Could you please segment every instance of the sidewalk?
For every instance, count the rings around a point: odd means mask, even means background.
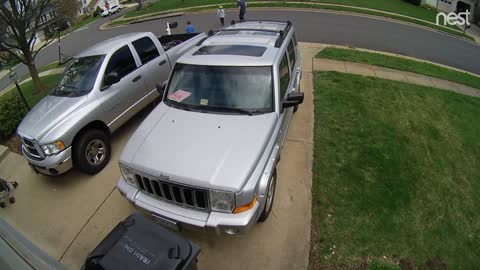
[[[480,26],[477,25],[471,22],[469,30],[468,28],[466,32],[466,33],[472,36],[479,45],[480,43]]]
[[[321,71],[335,71],[344,73],[348,73],[366,76],[381,78],[390,80],[401,81],[403,82],[437,88],[475,97],[480,97],[480,89],[475,88],[456,83],[449,81],[427,76],[421,75],[416,73],[401,71],[393,69],[358,63],[349,62],[318,58],[313,58],[313,63],[314,70]]]

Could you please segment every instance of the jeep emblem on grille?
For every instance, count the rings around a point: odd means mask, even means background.
[[[170,179],[171,178],[167,175],[160,174],[158,179],[161,181],[167,181],[167,183]]]

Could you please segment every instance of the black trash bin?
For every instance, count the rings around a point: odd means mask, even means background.
[[[198,247],[188,241],[148,219],[139,213],[135,213],[117,225],[88,256],[83,269],[88,270],[197,270],[197,257],[200,251]]]

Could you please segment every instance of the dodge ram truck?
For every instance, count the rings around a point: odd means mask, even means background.
[[[156,82],[166,82],[172,67],[180,56],[207,36],[203,34],[186,34],[163,36],[158,38],[151,33],[131,33],[106,40],[83,51],[74,58],[61,76],[56,87],[27,114],[17,129],[17,134],[21,138],[23,155],[35,171],[48,175],[62,174],[74,166],[84,173],[95,174],[104,168],[110,159],[111,148],[109,138],[112,133],[135,114],[159,96],[156,87]]]
[[[121,176],[116,186],[121,194],[137,207],[150,214],[159,223],[172,228],[200,228],[218,233],[235,234],[246,231],[258,221],[265,221],[271,212],[277,183],[276,168],[292,116],[295,107],[303,102],[303,93],[299,90],[301,74],[300,56],[293,25],[289,22],[260,21],[238,23],[216,31],[209,32],[209,36],[182,56],[176,63],[166,86],[158,85],[157,89],[161,92],[162,101],[147,117],[134,133],[123,150],[119,160]]]

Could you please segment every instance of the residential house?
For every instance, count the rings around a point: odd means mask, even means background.
[[[478,0],[425,0],[425,4],[434,8],[435,8],[440,11],[448,13],[451,12],[459,13],[457,12],[463,12],[467,10],[469,11],[471,15],[468,19],[472,22],[474,18],[473,14],[477,11],[474,9],[478,8]]]

